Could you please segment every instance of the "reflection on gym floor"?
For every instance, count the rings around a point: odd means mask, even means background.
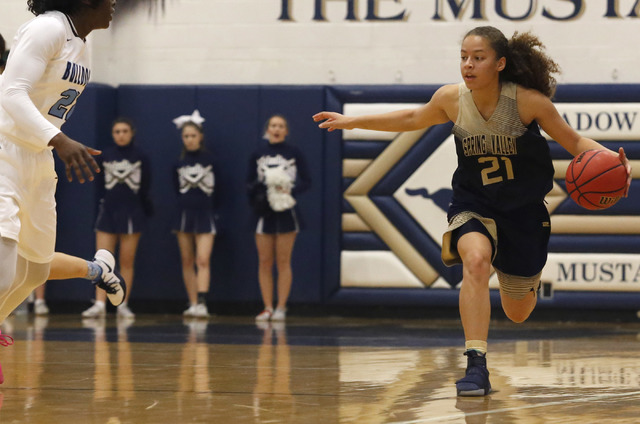
[[[0,388],[0,422],[33,423],[312,423],[576,423],[595,422],[636,423],[640,414],[640,364],[637,360],[640,329],[639,323],[531,323],[520,326],[502,321],[493,326],[488,359],[494,392],[485,398],[456,398],[454,381],[464,373],[465,359],[461,354],[462,336],[458,321],[432,320],[325,318],[292,318],[286,323],[254,323],[250,317],[218,317],[207,320],[184,320],[177,316],[138,315],[135,321],[112,318],[81,320],[77,316],[55,315],[48,317],[14,316],[3,323],[2,332],[15,336],[16,344],[0,349],[0,358],[6,381]]]

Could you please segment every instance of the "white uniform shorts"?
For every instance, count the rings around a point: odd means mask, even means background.
[[[0,236],[18,241],[18,254],[27,260],[38,263],[48,263],[52,261],[55,249],[56,229],[56,210],[55,193],[57,181],[52,150],[46,149],[40,152],[33,152],[10,141],[0,134]]]

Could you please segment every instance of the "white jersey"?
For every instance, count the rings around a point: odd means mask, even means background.
[[[71,20],[67,15],[57,11],[49,11],[23,24],[16,34],[7,62],[7,67],[0,81],[0,134],[16,144],[34,151],[40,151],[46,149],[50,140],[59,133],[62,125],[70,116],[78,98],[89,80],[90,74],[90,55],[85,41],[78,36]]]

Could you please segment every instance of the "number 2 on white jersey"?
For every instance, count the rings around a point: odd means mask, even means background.
[[[75,107],[74,103],[80,92],[76,90],[72,89],[68,89],[61,93],[62,98],[55,103],[50,109],[48,113],[51,115],[60,119],[68,119],[71,115]]]

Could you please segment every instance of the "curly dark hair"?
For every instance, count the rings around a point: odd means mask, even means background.
[[[487,40],[496,53],[496,58],[506,57],[506,65],[500,76],[501,80],[513,82],[528,88],[537,90],[549,98],[553,97],[557,85],[556,78],[552,75],[560,73],[560,66],[545,53],[545,47],[538,37],[529,32],[521,33],[515,32],[509,41],[501,31],[494,27],[488,26],[481,26],[473,29],[466,34],[464,38],[473,35],[481,36]]]
[[[72,14],[82,7],[82,0],[27,0],[28,10],[36,16],[37,16],[51,10],[55,10],[67,14]],[[97,7],[101,0],[90,0],[90,7]]]

